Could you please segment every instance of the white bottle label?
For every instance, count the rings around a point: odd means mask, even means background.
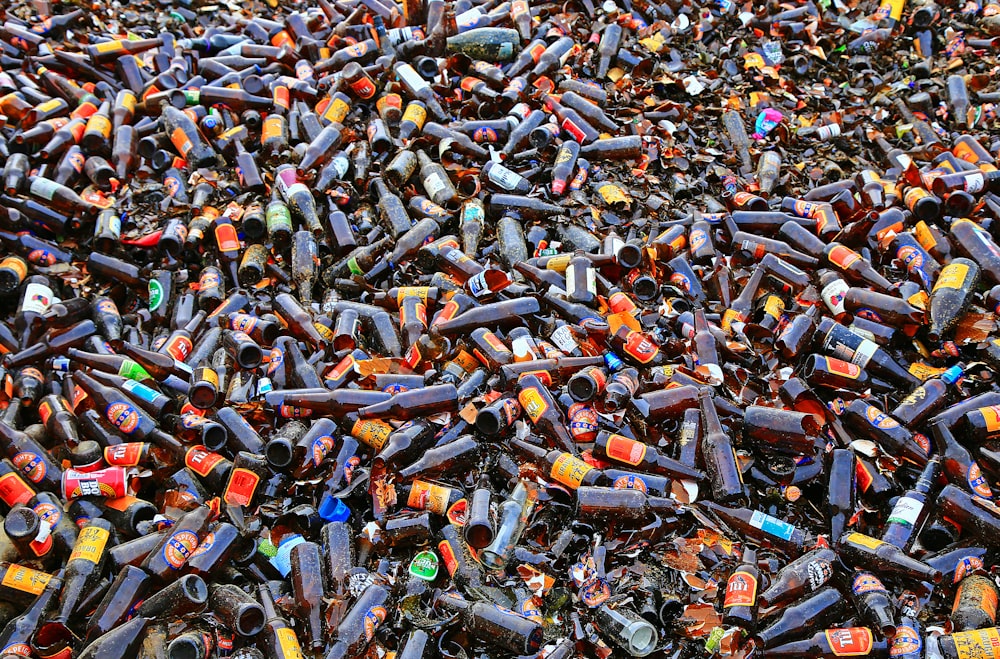
[[[894,506],[889,516],[888,521],[907,525],[911,527],[915,525],[923,508],[923,502],[910,497],[901,497]]]
[[[22,307],[22,311],[42,314],[47,310],[53,302],[54,296],[52,291],[49,287],[39,283],[29,283],[25,290]]]

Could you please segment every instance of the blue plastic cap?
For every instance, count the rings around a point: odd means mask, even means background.
[[[958,381],[962,376],[964,372],[964,366],[960,365],[956,365],[947,369],[940,377],[946,384],[951,385]]]
[[[335,498],[327,493],[323,496],[318,510],[320,517],[329,522],[345,522],[350,518],[351,512],[350,508],[340,499]]]

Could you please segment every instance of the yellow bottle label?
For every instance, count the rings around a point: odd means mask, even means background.
[[[936,246],[937,242],[934,238],[928,226],[924,221],[919,221],[914,228],[914,234],[917,240],[924,249],[929,251]]]
[[[568,267],[572,256],[571,254],[565,254],[563,255],[553,256],[546,262],[546,269],[557,272],[564,273]]]
[[[276,631],[277,642],[280,648],[283,659],[304,659],[300,644],[294,631],[289,628],[281,628]]]
[[[81,559],[89,561],[96,564],[99,562],[110,535],[108,531],[102,528],[94,526],[87,526],[80,533],[69,560]]]
[[[424,510],[442,515],[446,514],[451,491],[451,489],[425,481],[413,481],[406,505],[417,510]]]
[[[120,41],[114,40],[116,41],[109,41],[100,43],[96,45],[96,52],[101,53],[113,52],[118,50],[122,48],[122,45]]]
[[[426,120],[427,112],[423,107],[414,103],[409,103],[405,109],[402,116],[401,122],[409,121],[415,124],[418,128],[422,128]]]
[[[89,118],[86,128],[86,132],[97,133],[104,137],[110,136],[112,125],[111,121],[106,116],[95,114]]]
[[[984,407],[977,410],[983,417],[987,431],[992,433],[1000,429],[1000,405],[996,405],[994,406]]]
[[[940,274],[931,292],[935,292],[942,288],[960,289],[966,280],[969,270],[969,265],[961,263],[951,263],[944,268]]]
[[[40,595],[46,586],[53,577],[49,574],[18,565],[11,565],[6,571],[0,584],[4,586],[35,595]]]
[[[885,543],[869,536],[858,533],[853,533],[848,536],[847,541],[863,546],[870,549],[877,549]]]
[[[529,388],[521,391],[518,396],[519,402],[534,423],[547,411],[548,407],[547,403],[536,388]]]
[[[551,470],[550,475],[556,481],[573,489],[577,489],[582,483],[588,472],[594,469],[590,465],[568,453],[564,453],[557,458],[554,463]]]
[[[351,433],[352,437],[372,448],[378,452],[382,449],[393,430],[391,426],[384,422],[376,420],[357,420],[352,428]]]
[[[971,631],[954,633],[951,637],[954,643],[958,659],[989,659],[1000,657],[1000,631],[996,627]]]

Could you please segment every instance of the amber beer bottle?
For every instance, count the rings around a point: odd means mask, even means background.
[[[265,627],[263,633],[265,642],[269,656],[278,659],[301,659],[303,655],[299,641],[295,632],[281,615],[276,611],[274,596],[267,584],[259,584],[258,589],[258,595],[266,617]]]
[[[434,605],[450,612],[455,612],[459,614],[463,623],[463,628],[479,639],[518,656],[533,654],[540,648],[543,637],[543,631],[540,623],[499,606],[481,601],[473,602],[464,599],[459,593],[451,591],[440,594],[434,601]],[[329,654],[326,659],[332,659]]]
[[[755,648],[769,649],[800,638],[810,631],[837,622],[845,609],[846,600],[837,589],[831,586],[824,586],[808,597],[782,609],[780,614],[766,627],[756,632],[751,638]]]
[[[705,480],[706,474],[700,470],[692,468],[679,461],[665,455],[655,447],[618,434],[603,431],[598,435],[593,448],[593,455],[603,460],[632,466],[641,471],[677,478],[696,480]]]
[[[57,574],[53,575],[44,586],[36,599],[24,613],[9,621],[0,633],[0,648],[5,656],[31,656],[31,641],[36,632],[42,624],[42,620],[56,602],[61,586],[65,570],[60,570]]]
[[[978,574],[972,574],[962,579],[956,592],[950,619],[954,632],[966,632],[995,626],[998,598],[997,588],[992,579]]]
[[[557,447],[574,455],[578,452],[574,441],[567,427],[565,416],[562,409],[547,388],[535,374],[528,374],[521,377],[518,381],[516,389],[519,403],[539,433],[553,441]]]
[[[176,522],[147,556],[140,566],[155,578],[162,582],[167,582],[175,577],[191,555],[198,547],[201,538],[205,533],[212,510],[207,506],[201,506],[187,513]]]
[[[806,657],[818,659],[833,659],[844,656],[855,656],[878,657],[887,655],[887,639],[876,637],[868,627],[847,627],[845,628],[833,628],[817,632],[809,638],[786,643],[766,650],[765,655],[768,659],[800,659]]]
[[[748,502],[748,493],[730,438],[721,424],[711,392],[707,389],[701,389],[698,394],[702,417],[704,437],[702,443],[702,453],[713,494],[713,500],[724,503],[734,503],[738,504]]]
[[[390,591],[382,585],[375,583],[367,587],[338,625],[334,636],[337,640],[326,654],[324,659],[346,659],[362,656],[380,626],[385,622],[391,611]],[[292,630],[279,619],[284,627],[277,630],[278,640],[282,640],[283,633],[287,643],[294,639],[296,649],[299,644]],[[264,604],[269,616],[276,615],[272,603],[269,609],[270,593],[263,593],[264,586],[261,585]],[[303,655],[272,650],[272,656],[282,659],[294,659]],[[271,631],[270,621],[267,632]],[[280,649],[286,649],[283,644]]]
[[[879,570],[886,574],[894,574],[909,578],[936,583],[940,583],[943,572],[909,556],[899,548],[861,533],[852,532],[844,534],[839,540],[837,546],[838,553],[843,561],[847,564]]]
[[[952,260],[941,272],[930,294],[930,325],[927,336],[932,340],[939,340],[958,320],[965,312],[975,291],[980,276],[980,268],[974,261],[960,257]]]
[[[958,442],[945,421],[937,420],[931,424],[931,433],[934,438],[942,463],[942,470],[949,482],[968,491],[972,494],[985,499],[993,499],[994,495],[987,478],[983,474],[979,464],[968,450]]]
[[[836,552],[828,548],[817,548],[805,554],[782,568],[772,580],[768,588],[759,595],[758,600],[759,605],[768,608],[781,606],[799,599],[804,595],[815,591],[827,584],[834,575],[834,566],[837,562]]]
[[[724,593],[723,614],[722,620],[724,624],[738,626],[750,632],[755,631],[757,622],[758,599],[760,574],[757,564],[757,556],[755,550],[747,548],[743,552],[741,564],[737,568],[728,578]]]
[[[920,380],[901,366],[883,349],[877,344],[829,318],[822,318],[817,329],[817,335],[823,350],[838,358],[855,364],[877,376],[885,378],[897,383],[913,386],[920,384]]]
[[[36,640],[46,645],[68,637],[70,633],[67,627],[77,606],[87,593],[87,589],[93,586],[102,573],[113,530],[111,523],[101,518],[94,518],[82,528],[64,569],[63,584],[56,612],[39,628]]]

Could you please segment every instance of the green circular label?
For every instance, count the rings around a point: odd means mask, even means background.
[[[162,285],[158,280],[153,279],[149,281],[149,309],[152,311],[156,311],[163,302],[165,296]]]
[[[410,564],[409,571],[414,576],[427,581],[432,581],[437,577],[439,566],[439,560],[436,554],[430,550],[425,550],[416,555]]]

